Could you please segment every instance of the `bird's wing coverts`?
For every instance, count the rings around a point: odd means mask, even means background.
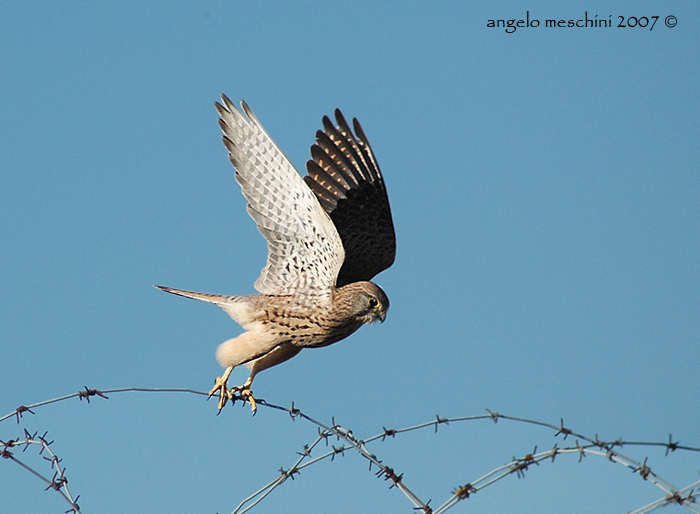
[[[335,284],[338,273],[344,260],[343,244],[336,228],[314,194],[288,159],[270,137],[245,102],[241,102],[243,113],[223,94],[221,104],[215,103],[220,116],[219,125],[224,133],[223,142],[229,152],[229,158],[236,171],[236,178],[248,203],[247,210],[268,243],[268,255],[267,262],[255,284],[256,289],[264,294],[328,293]]]
[[[337,124],[336,128],[327,116],[323,118],[324,130],[316,133],[317,142],[311,148],[312,159],[307,162],[308,175],[303,178],[316,195],[324,209],[330,216],[342,240],[345,251],[345,260],[337,279],[337,287],[357,281],[370,280],[377,274],[393,264],[396,252],[396,240],[388,198],[383,178],[366,136],[357,120],[353,118],[355,137],[340,110],[336,109],[335,113]]]

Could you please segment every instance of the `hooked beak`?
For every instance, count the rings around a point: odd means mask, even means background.
[[[385,321],[386,317],[386,311],[382,310],[383,311],[379,311],[379,318],[382,324]]]

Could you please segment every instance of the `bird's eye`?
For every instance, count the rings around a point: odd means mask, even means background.
[[[376,298],[372,297],[370,297],[368,301],[370,307],[375,307],[378,305],[378,301]]]

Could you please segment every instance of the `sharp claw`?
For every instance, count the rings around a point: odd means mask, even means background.
[[[257,411],[257,403],[250,388],[250,383],[246,382],[247,383],[241,386],[237,386],[231,389],[231,393],[239,393],[242,400],[250,403],[253,415],[255,415]]]
[[[248,400],[251,406],[252,413],[254,416],[257,412],[257,404],[255,399],[252,394],[252,390],[251,392],[249,388],[248,390],[248,394],[246,399]]]
[[[229,400],[234,401],[239,398],[244,401],[248,401],[251,405],[253,416],[257,411],[257,404],[256,400],[253,396],[250,386],[252,382],[252,378],[248,379],[245,384],[228,389],[227,382],[233,368],[232,366],[227,369],[222,377],[217,377],[215,381],[215,385],[209,393],[209,399],[217,393],[219,394],[218,411],[220,412]],[[234,396],[235,393],[239,393],[239,397]]]
[[[215,386],[209,393],[208,399],[218,392],[219,394],[218,411],[220,412],[226,404],[228,400],[233,400],[233,395],[231,391],[227,388],[227,381],[233,367],[228,368],[222,377],[217,377],[215,381]]]

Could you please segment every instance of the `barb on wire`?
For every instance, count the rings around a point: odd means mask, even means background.
[[[29,412],[30,414],[34,414],[34,412],[30,410],[30,408],[23,405],[18,406],[16,409],[10,416],[11,416],[15,415],[17,424],[19,424],[22,417],[25,412]]]
[[[629,513],[630,514],[645,514],[661,507],[674,503],[680,505],[685,505],[688,503],[697,503],[697,497],[694,492],[696,487],[700,486],[700,481],[698,481],[671,495],[668,495],[638,509]]]
[[[171,393],[186,393],[198,395],[209,396],[207,392],[195,390],[187,388],[153,388],[129,387],[101,390],[84,388],[86,390],[80,390],[74,393],[28,405],[21,405],[12,412],[0,417],[0,422],[13,417],[17,417],[18,424],[23,413],[28,412],[35,414],[31,409],[67,400],[75,397],[88,399],[92,396],[98,396],[108,400],[107,394],[115,393],[136,392]]]
[[[502,419],[539,426],[553,430],[555,437],[561,435],[566,439],[570,436],[576,437],[575,444],[569,447],[560,447],[556,444],[549,451],[537,453],[537,446],[531,453],[519,458],[515,458],[509,463],[495,469],[478,479],[453,490],[452,495],[444,504],[434,509],[414,495],[406,485],[403,473],[399,474],[392,468],[377,461],[374,454],[369,466],[376,461],[380,468],[376,475],[391,482],[390,488],[397,487],[414,503],[415,509],[427,514],[441,514],[460,501],[510,475],[524,477],[524,472],[532,466],[550,458],[553,463],[557,455],[564,454],[578,455],[579,462],[589,454],[605,457],[612,462],[622,464],[653,483],[667,494],[658,506],[674,503],[687,507],[696,500],[692,493],[685,493],[686,489],[677,489],[653,473],[645,462],[641,464],[612,449],[627,444],[641,444],[634,442],[624,442],[618,439],[610,442],[602,441],[596,435],[594,440],[564,426],[563,418],[558,426],[544,422],[504,415],[487,410],[488,414],[455,418],[448,418],[437,416],[434,420],[417,425],[400,429],[389,429],[382,427],[382,432],[363,441],[360,449],[352,432],[337,425],[334,418],[332,427],[327,427],[295,408],[295,417],[301,417],[319,426],[319,437],[326,439],[330,435],[345,439],[349,444],[339,447],[332,446],[332,450],[315,458],[313,463],[328,458],[333,459],[335,455],[353,448],[366,457],[366,444],[379,440],[384,441],[399,434],[432,426],[436,432],[438,425],[482,419],[489,419],[495,422]],[[255,505],[243,506],[257,496],[253,495],[241,503],[232,514],[243,514]],[[283,482],[274,480],[264,487],[267,495]],[[303,458],[311,458],[311,447],[307,444],[301,454]],[[290,409],[264,402],[267,407],[285,411]],[[313,462],[308,461],[304,464],[295,464],[300,470]],[[690,451],[700,452],[700,448],[686,447]],[[655,446],[662,445],[668,447],[667,443],[654,443]],[[694,508],[689,508],[693,512],[700,512]],[[681,448],[670,441],[676,448]],[[578,439],[586,442],[581,444]]]
[[[278,476],[242,501],[232,514],[243,514],[257,505],[275,489],[307,467],[326,459],[333,460],[338,455],[344,456],[346,451],[354,451],[369,462],[369,469],[377,467],[376,476],[390,482],[389,489],[397,488],[409,499],[415,510],[425,514],[441,514],[459,502],[468,498],[477,492],[511,475],[522,478],[532,466],[549,459],[553,462],[558,455],[578,455],[579,462],[588,455],[600,456],[629,469],[664,492],[663,497],[630,514],[645,514],[666,505],[675,504],[700,514],[695,489],[700,483],[696,482],[682,489],[677,488],[656,474],[648,464],[648,457],[641,464],[616,450],[624,446],[665,447],[667,455],[678,450],[700,452],[699,447],[683,446],[670,435],[668,442],[645,442],[616,440],[608,441],[599,439],[598,434],[591,438],[581,434],[566,426],[561,418],[559,425],[518,417],[505,415],[487,409],[487,414],[450,418],[437,415],[434,420],[396,430],[383,427],[381,432],[364,440],[357,438],[351,430],[340,425],[332,418],[329,426],[304,413],[292,403],[290,408],[273,404],[260,399],[257,405],[287,413],[293,421],[302,419],[316,426],[318,434],[314,441],[304,445],[296,460],[288,469],[280,468]],[[491,420],[496,424],[500,420],[533,425],[554,431],[554,437],[563,436],[563,441],[572,435],[576,444],[561,448],[555,443],[551,450],[537,453],[537,446],[532,452],[494,469],[477,479],[455,488],[448,500],[435,509],[416,495],[406,484],[405,476],[384,463],[367,448],[368,444],[393,438],[400,434],[431,427],[437,432],[439,425],[478,420]],[[45,482],[48,488],[59,493],[72,507],[66,512],[80,513],[77,501],[69,492],[64,468],[49,446],[53,443],[46,440],[46,435],[29,434],[25,429],[24,439],[15,439],[0,443],[0,457],[15,462]],[[82,391],[30,405],[22,405],[0,419],[0,423],[14,417],[19,424],[24,413],[36,414],[32,409],[76,397],[89,403],[91,398],[98,397],[108,400],[107,394],[132,392],[183,393],[209,396],[207,392],[184,388],[142,388],[132,387],[99,390],[86,387]],[[31,445],[41,445],[40,456],[45,450],[54,473],[51,479],[17,459],[11,448],[24,446],[24,451]],[[342,443],[338,446],[333,445],[319,456],[311,455],[323,440],[328,448],[331,436]]]
[[[86,399],[87,403],[90,403],[90,396],[98,396],[105,399],[109,398],[102,392],[96,389],[90,389],[86,386],[84,386],[84,390],[77,393],[80,400],[84,398]]]
[[[47,432],[40,436],[37,433],[31,434],[25,429],[23,439],[15,439],[7,441],[0,440],[0,455],[3,459],[11,461],[28,471],[47,484],[46,490],[50,489],[56,491],[70,506],[66,513],[72,512],[76,514],[81,514],[79,506],[77,502],[79,495],[74,498],[68,487],[68,480],[65,474],[66,468],[61,466],[61,461],[50,447],[54,442],[46,440]],[[50,463],[50,467],[53,471],[53,476],[49,478],[43,474],[37,471],[16,457],[14,453],[10,448],[23,447],[21,452],[25,452],[28,448],[36,446],[40,448],[38,454]],[[49,457],[43,455],[45,451]]]

